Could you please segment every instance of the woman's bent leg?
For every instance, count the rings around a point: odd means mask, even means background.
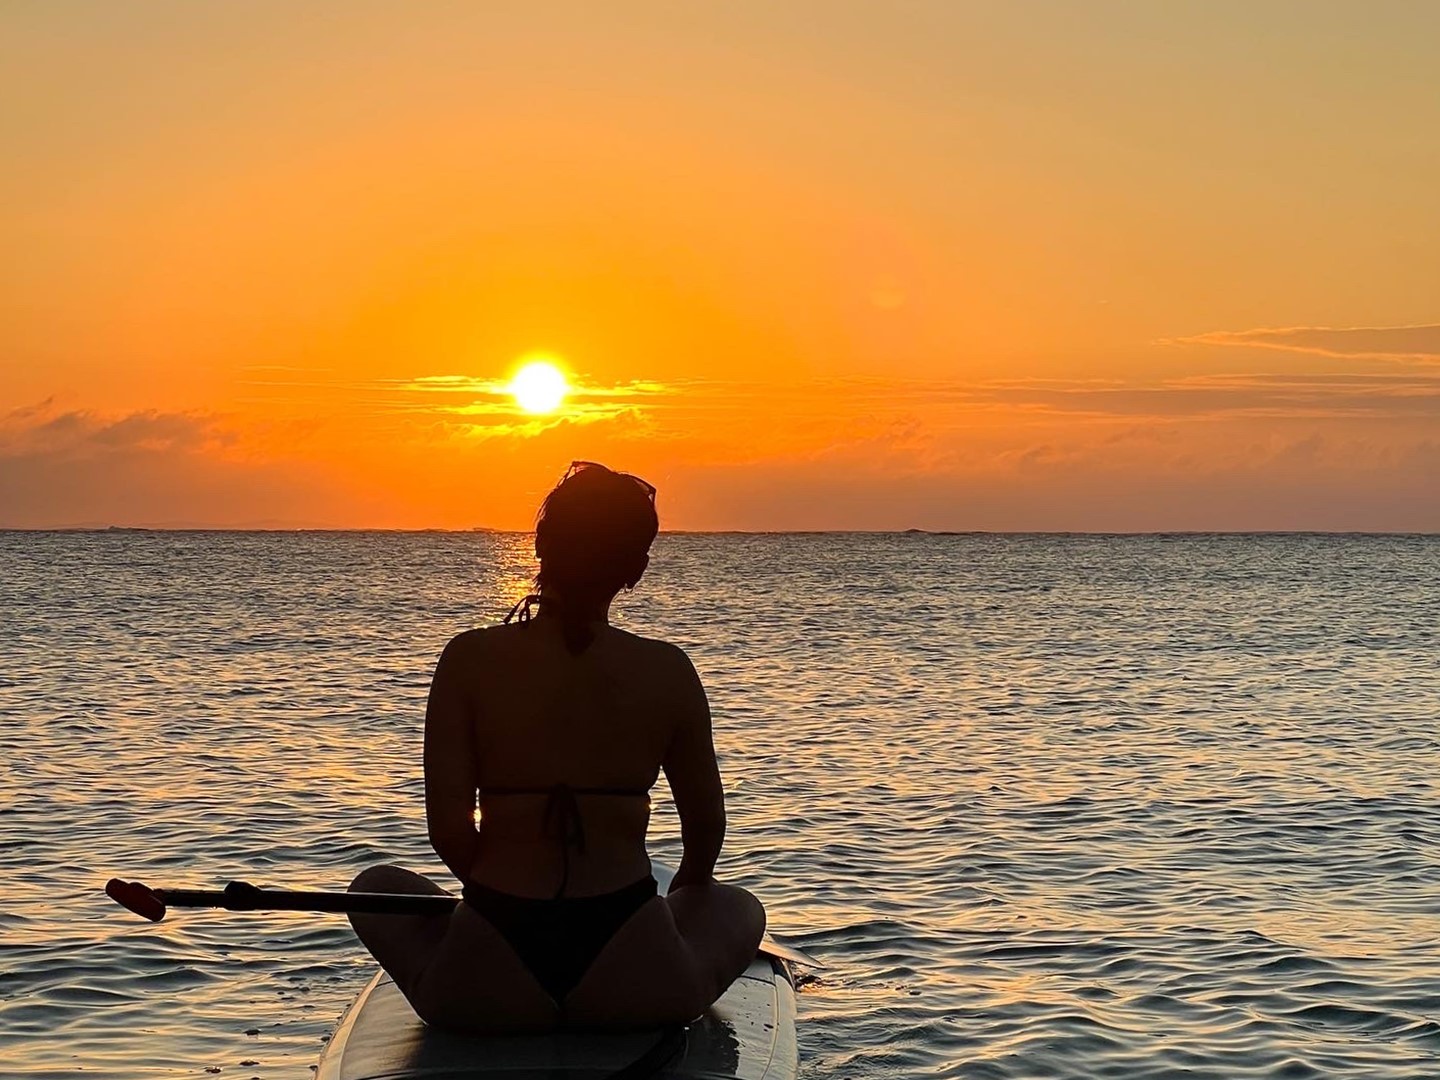
[[[496,1033],[547,1032],[557,1027],[560,1010],[498,930],[468,904],[459,904],[432,958],[407,995],[417,1013],[431,1025],[481,1034]]]
[[[742,888],[713,883],[703,886],[685,887],[667,895],[666,902],[673,914],[678,931],[694,955],[707,1005],[718,999],[743,972],[754,958],[765,930],[766,918],[763,907],[754,896]]]
[[[350,912],[349,919],[357,935],[376,960],[408,997],[413,984],[433,957],[445,935],[450,922],[450,915],[398,915]],[[444,894],[446,889],[424,876],[394,865],[376,865],[363,870],[349,886],[350,892]]]
[[[428,916],[351,913],[350,921],[360,939],[394,981],[420,1017],[428,1023],[448,1028],[492,1032],[549,1030],[555,1026],[557,1009],[505,940],[483,917],[461,902],[452,915]],[[424,876],[393,866],[374,866],[362,872],[351,885],[350,891],[446,894],[446,890]]]
[[[576,1026],[605,1027],[637,1027],[690,1021],[722,995],[753,959],[764,931],[765,917],[760,902],[741,888],[713,884],[682,889],[646,904],[608,942],[565,1003],[566,1023]]]

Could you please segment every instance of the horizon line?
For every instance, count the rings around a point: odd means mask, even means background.
[[[909,527],[882,529],[837,528],[797,529],[661,529],[658,535],[852,535],[891,536],[918,535],[941,536],[1083,536],[1110,537],[1185,536],[1319,536],[1352,537],[1440,537],[1440,532],[1397,529],[1252,528],[1224,529],[1144,529],[1122,530],[1083,529],[935,529]],[[427,527],[402,528],[386,527],[168,525],[121,526],[115,525],[22,526],[0,525],[0,534],[25,533],[109,534],[116,533],[372,534],[383,533],[406,535],[456,534],[533,535],[534,529],[510,529],[479,526],[459,528]]]

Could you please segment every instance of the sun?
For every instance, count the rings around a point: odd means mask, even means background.
[[[553,412],[561,405],[570,389],[564,374],[556,364],[546,359],[534,359],[523,364],[510,380],[507,389],[522,410],[532,414],[544,414]]]

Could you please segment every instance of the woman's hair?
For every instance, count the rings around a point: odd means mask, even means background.
[[[576,462],[544,501],[536,518],[535,545],[541,567],[534,580],[541,605],[549,604],[560,617],[563,636],[570,652],[578,654],[592,642],[595,635],[589,624],[617,591],[635,585],[645,568],[649,549],[658,532],[658,517],[654,502],[655,489],[636,477],[589,462]]]

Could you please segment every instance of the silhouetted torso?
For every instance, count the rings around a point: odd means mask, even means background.
[[[559,783],[574,789],[598,788],[646,791],[655,783],[672,734],[678,649],[597,623],[594,643],[577,656],[566,650],[557,620],[543,615],[533,620],[464,634],[462,679],[470,706],[481,804],[479,853],[469,873],[472,881],[515,896],[552,897],[564,878],[566,896],[583,896],[616,890],[650,874],[644,842],[649,816],[649,800],[633,795],[576,794],[584,846],[562,843],[552,826],[547,832],[548,789]],[[544,789],[532,794],[486,795],[486,787]]]

